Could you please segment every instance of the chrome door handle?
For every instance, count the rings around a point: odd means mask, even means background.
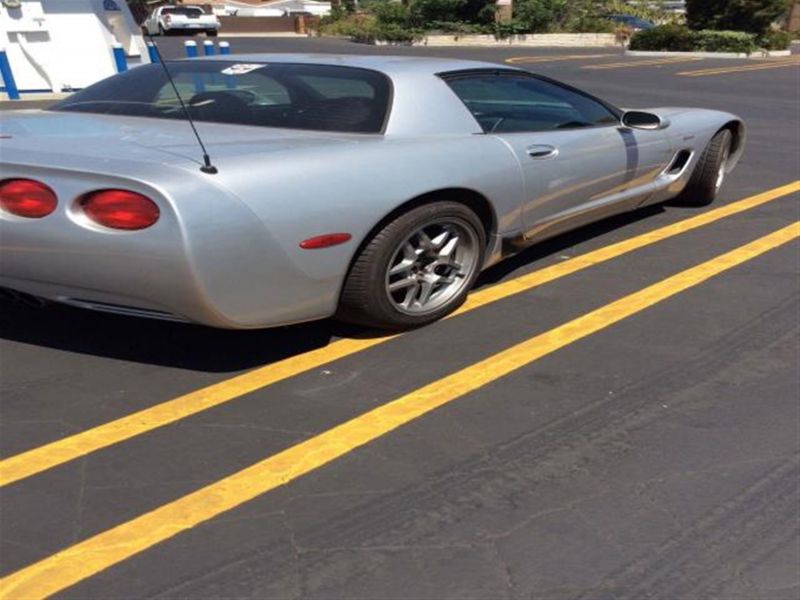
[[[533,145],[526,149],[527,154],[532,158],[537,159],[545,159],[557,157],[559,153],[558,149],[553,146],[547,145]]]

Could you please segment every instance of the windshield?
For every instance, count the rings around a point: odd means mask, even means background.
[[[199,121],[268,127],[358,133],[381,133],[387,115],[391,87],[387,76],[374,71],[357,68],[310,64],[273,63],[238,63],[230,61],[195,60],[170,63],[169,68],[177,88],[193,119]],[[185,115],[161,65],[144,65],[107,79],[76,93],[54,106],[50,110],[173,119],[185,119]]]

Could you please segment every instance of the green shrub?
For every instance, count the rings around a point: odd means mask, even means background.
[[[449,33],[458,35],[479,34],[487,33],[487,26],[473,23],[468,23],[461,21],[431,21],[425,29],[434,32]]]
[[[324,35],[349,37],[353,41],[363,43],[373,43],[377,41],[384,41],[402,43],[412,42],[423,38],[423,32],[417,29],[408,27],[402,23],[382,22],[374,15],[353,14],[333,22],[320,24],[320,33]]]
[[[792,41],[792,34],[786,31],[774,30],[770,30],[756,38],[756,43],[758,47],[767,50],[785,50],[790,48]]]
[[[697,33],[697,44],[695,49],[699,51],[714,52],[726,52],[750,54],[756,51],[758,48],[755,41],[755,36],[746,32],[736,31],[726,31],[704,30]]]
[[[379,24],[375,32],[374,39],[380,41],[384,41],[396,43],[410,43],[424,38],[424,32],[414,28],[409,28],[401,25],[393,24]]]
[[[639,8],[628,10],[625,3],[620,0],[516,0],[514,6],[514,18],[526,26],[528,32],[536,33],[545,32],[572,32],[576,33],[589,32],[614,32],[615,25],[605,17],[618,12],[644,14],[652,17],[656,12],[650,9]]]
[[[582,15],[571,21],[566,29],[568,32],[581,33],[614,33],[616,29],[617,24],[605,18],[589,15]]]
[[[696,50],[698,34],[687,27],[673,24],[668,24],[637,32],[632,37],[629,48],[633,50],[662,51],[691,51]]]
[[[375,7],[374,13],[379,23],[383,24],[406,25],[409,21],[409,10],[406,5],[400,3],[390,2],[380,4]]]
[[[600,3],[602,6],[603,13],[607,15],[618,14],[624,14],[659,23],[669,21],[675,15],[666,11],[661,7],[659,2],[643,2],[631,3],[626,0],[604,0]]]
[[[531,32],[537,33],[551,31],[559,28],[566,18],[569,8],[569,0],[517,0],[514,5],[514,18]]]
[[[456,22],[461,21],[459,13],[465,3],[464,0],[415,0],[409,3],[409,12],[410,22],[418,26],[427,26],[434,22]]]
[[[735,31],[718,31],[712,30],[694,31],[684,26],[676,25],[662,25],[649,30],[637,32],[631,39],[630,50],[673,51],[684,51],[725,52],[750,54],[758,49],[754,35],[745,32]]]
[[[348,37],[355,41],[363,42],[367,43],[374,42],[376,38],[378,27],[377,19],[373,16],[367,15],[354,14],[331,22],[321,22],[319,32],[321,35],[334,36],[341,36]]]
[[[493,34],[496,39],[506,39],[512,36],[528,33],[528,30],[525,24],[513,18],[511,21],[505,22],[494,22],[489,32]]]

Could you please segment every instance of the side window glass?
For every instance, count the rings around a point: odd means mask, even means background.
[[[474,116],[485,132],[490,133],[540,131],[589,127],[615,124],[619,120],[608,108],[595,100],[552,83],[531,77],[510,75],[480,74],[479,75],[459,76],[445,80]]]

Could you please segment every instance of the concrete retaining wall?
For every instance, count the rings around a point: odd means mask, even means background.
[[[604,33],[582,33],[580,34],[529,34],[512,36],[505,39],[497,39],[492,35],[430,35],[415,45],[437,46],[511,46],[534,47],[609,47],[620,46],[614,34]]]
[[[220,16],[220,33],[223,35],[227,34],[246,33],[271,33],[292,32],[296,32],[296,17],[258,17]]]

